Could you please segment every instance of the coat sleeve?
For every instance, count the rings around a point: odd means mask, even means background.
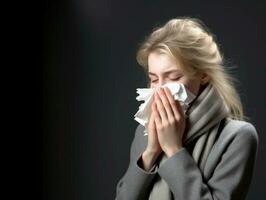
[[[154,165],[150,171],[145,171],[142,167],[142,158],[141,160],[142,152],[138,146],[137,147],[138,140],[137,133],[138,133],[140,126],[138,126],[135,132],[135,135],[130,148],[130,159],[128,168],[123,177],[119,180],[117,185],[116,188],[116,195],[115,199],[118,200],[129,200],[146,199],[147,192],[146,192],[153,178],[155,177],[158,166]]]
[[[171,157],[166,160],[165,163],[158,168],[158,173],[168,184],[173,194],[175,199],[198,200],[242,200],[246,197],[251,180],[252,179],[253,169],[255,165],[258,142],[258,136],[255,129],[251,124],[248,123],[237,131],[239,132],[228,145],[213,173],[210,179],[206,181],[203,178],[200,170],[192,157],[185,148],[183,148]]]

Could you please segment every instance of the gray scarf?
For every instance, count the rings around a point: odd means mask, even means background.
[[[186,147],[190,142],[194,141],[195,145],[192,152],[192,156],[195,161],[204,175],[204,169],[207,158],[214,143],[221,120],[227,117],[229,112],[222,98],[215,90],[210,83],[195,100],[190,107],[186,113],[188,117],[187,119],[186,130],[184,134],[183,143]],[[158,175],[155,180],[154,184],[149,196],[149,200],[156,200],[160,199],[169,200],[174,199],[171,192],[169,187],[165,181]],[[167,158],[167,157],[164,153],[159,160],[158,166],[161,166]]]

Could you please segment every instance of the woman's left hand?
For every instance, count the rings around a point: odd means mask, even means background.
[[[171,157],[173,155],[182,148],[182,138],[184,133],[186,120],[185,119],[185,115],[179,102],[175,100],[170,91],[167,87],[163,88],[159,88],[158,92],[155,92],[155,100],[157,106],[153,107],[155,118],[155,123],[158,135],[158,139],[162,150],[166,153],[167,157]]]

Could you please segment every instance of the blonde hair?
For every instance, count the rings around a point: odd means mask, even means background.
[[[235,79],[226,71],[223,62],[223,58],[216,42],[215,37],[201,20],[195,18],[185,17],[181,18],[171,19],[164,26],[155,28],[152,33],[148,36],[138,49],[136,58],[138,63],[144,68],[147,73],[148,69],[148,57],[151,52],[164,53],[177,59],[182,63],[181,67],[187,74],[192,76],[198,72],[205,72],[210,78],[209,82],[223,99],[230,112],[229,117],[239,120],[244,120],[243,107],[239,95],[234,86]]]

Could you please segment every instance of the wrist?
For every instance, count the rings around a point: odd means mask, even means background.
[[[147,149],[146,148],[144,152],[143,152],[146,156],[153,157],[158,157],[162,151],[156,151]]]
[[[145,170],[148,171],[151,169],[154,164],[156,160],[159,155],[159,153],[146,150],[142,153],[142,164],[144,165],[142,165]]]
[[[182,149],[182,146],[177,147],[171,148],[165,151],[165,153],[167,156],[169,158],[175,154]]]

